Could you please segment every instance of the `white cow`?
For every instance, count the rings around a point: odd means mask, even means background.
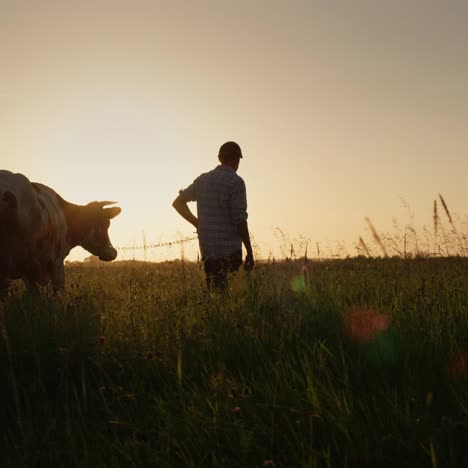
[[[116,203],[107,201],[90,203],[82,206],[67,202],[52,189],[39,183],[32,183],[23,175],[0,169],[0,292],[7,288],[10,280],[22,278],[28,286],[33,287],[51,282],[56,290],[64,287],[64,259],[75,246],[81,246],[89,252],[104,261],[113,261],[118,254],[109,240],[108,231],[110,220],[121,212],[120,207],[104,207]]]

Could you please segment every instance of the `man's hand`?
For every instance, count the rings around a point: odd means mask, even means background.
[[[248,253],[246,256],[244,263],[244,270],[247,271],[251,271],[253,268],[255,263],[254,258],[252,253]]]
[[[251,244],[250,239],[247,220],[245,219],[240,222],[237,226],[237,230],[240,237],[246,249],[247,253],[244,263],[244,271],[251,271],[253,268],[255,263]]]

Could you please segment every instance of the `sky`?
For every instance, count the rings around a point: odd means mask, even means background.
[[[149,245],[194,235],[193,230],[170,206],[180,189],[189,185],[198,175],[216,167],[219,146],[230,139],[240,143],[244,154],[239,170],[247,185],[249,225],[259,257],[278,256],[285,243],[307,240],[332,254],[339,250],[353,255],[358,237],[368,235],[367,216],[379,232],[391,233],[396,223],[432,226],[432,203],[441,192],[460,228],[466,230],[468,190],[468,2],[453,0],[332,1],[224,0],[0,0],[0,168],[25,174],[29,179],[51,186],[68,201],[81,204],[96,200],[117,200],[124,211],[109,228],[115,246],[141,245],[144,237]],[[149,251],[149,260],[182,255],[179,247]],[[193,241],[184,247],[185,256],[194,258],[198,247]],[[88,254],[78,247],[69,257],[73,260],[85,258]],[[122,251],[120,258],[138,257],[141,252]]]

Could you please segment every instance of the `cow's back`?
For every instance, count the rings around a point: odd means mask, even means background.
[[[4,170],[0,170],[0,217],[8,211],[12,209],[12,199],[14,202],[18,227],[22,233],[27,233],[34,229],[40,219],[40,208],[32,188],[31,182],[23,175],[19,173],[14,173]]]

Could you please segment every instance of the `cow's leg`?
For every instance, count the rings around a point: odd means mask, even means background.
[[[65,273],[63,261],[57,261],[50,266],[50,275],[53,287],[55,292],[59,291],[64,289],[65,285]]]
[[[0,278],[0,300],[4,299],[7,295],[10,282],[10,281],[5,278]]]
[[[29,266],[27,271],[24,276],[24,280],[26,284],[28,290],[34,293],[39,293],[39,286],[46,284],[49,278],[49,273],[42,267],[38,261],[33,261]]]

